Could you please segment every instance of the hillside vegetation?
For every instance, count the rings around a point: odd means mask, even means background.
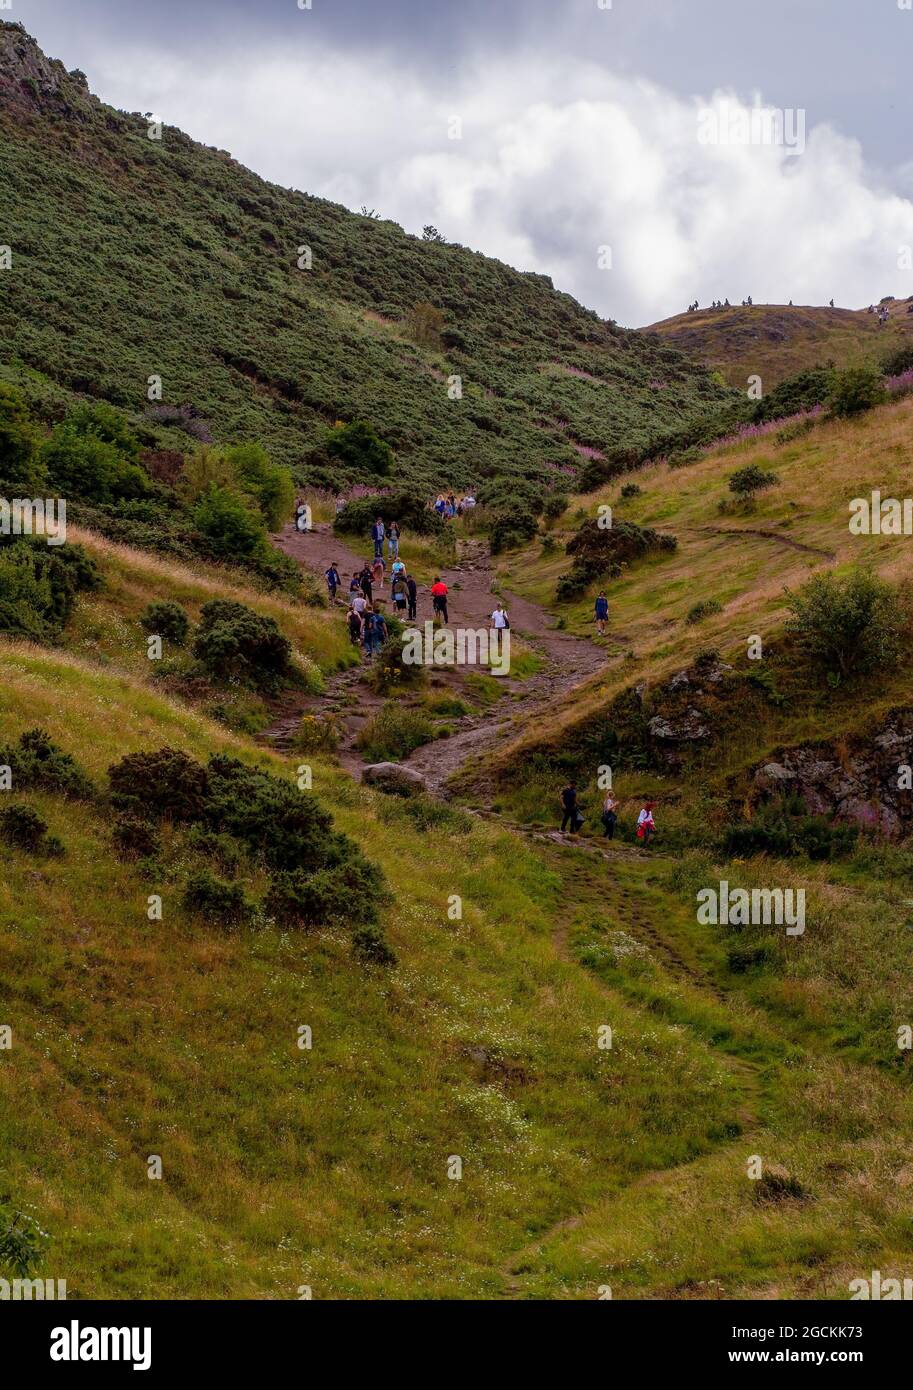
[[[3,241],[12,248],[12,268],[3,273],[0,319],[1,377],[20,383],[43,414],[60,414],[78,397],[100,398],[143,418],[143,444],[181,449],[190,438],[258,441],[301,480],[340,482],[364,480],[326,455],[324,438],[337,421],[367,420],[396,453],[396,476],[427,492],[512,472],[543,478],[578,464],[585,451],[640,441],[676,422],[696,417],[726,394],[678,351],[603,321],[538,275],[524,274],[463,247],[416,239],[392,222],[355,214],[322,199],[265,182],[222,151],[198,144],[171,126],[153,140],[143,116],[115,111],[90,96],[85,78],[46,58],[20,26],[3,23],[0,32],[0,195],[4,209]],[[147,403],[148,381],[161,377],[162,401]],[[459,376],[463,398],[451,398]]]
[[[748,308],[737,305],[718,310],[706,308],[673,316],[640,331],[680,350],[696,361],[716,370],[729,385],[745,392],[750,376],[759,375],[766,392],[790,376],[828,364],[843,367],[865,363],[879,363],[885,355],[913,344],[913,297],[887,300],[888,320],[884,325],[866,309],[854,310],[816,306],[756,304]]]

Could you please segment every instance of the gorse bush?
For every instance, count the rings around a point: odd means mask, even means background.
[[[729,475],[728,484],[729,490],[738,498],[745,501],[752,501],[758,492],[769,488],[776,484],[779,480],[776,474],[762,470],[757,464],[751,464],[736,471]]]
[[[883,402],[887,396],[882,375],[877,369],[867,366],[856,366],[835,375],[828,400],[831,411],[838,416],[849,416],[863,412]]]
[[[0,536],[0,631],[23,636],[42,642],[55,639],[70,618],[78,593],[97,589],[101,582],[96,566],[83,547],[73,543],[58,547],[49,547],[42,536]]]
[[[140,618],[140,624],[149,635],[154,634],[179,646],[186,642],[190,626],[189,619],[184,609],[174,601],[155,601],[149,604]]]
[[[673,553],[677,548],[677,540],[672,536],[626,521],[615,521],[611,527],[601,527],[596,520],[587,519],[566,546],[566,553],[574,557],[572,569],[566,574],[559,577],[555,595],[560,602],[576,598],[598,579],[602,581],[619,576],[623,566],[650,554]]]
[[[117,819],[112,829],[112,839],[117,856],[122,860],[151,859],[155,858],[161,853],[161,839],[155,826],[146,821],[133,817],[124,817]]]
[[[786,625],[809,662],[834,681],[889,670],[899,657],[902,630],[909,619],[907,607],[893,587],[868,570],[858,569],[843,577],[828,573],[815,575],[797,592],[785,591],[791,616]]]
[[[295,679],[291,642],[281,633],[274,619],[259,614],[241,603],[218,599],[204,604],[192,651],[204,670],[218,681],[235,681],[261,691],[273,691]]]
[[[80,430],[69,420],[56,428],[41,449],[41,460],[46,472],[49,484],[60,496],[106,503],[119,499],[142,498],[152,494],[154,484],[142,467],[116,445],[92,430]]]
[[[349,468],[377,476],[386,476],[391,470],[395,461],[393,450],[376,432],[370,424],[362,420],[356,420],[348,424],[338,425],[329,430],[324,441],[325,452],[333,459],[337,459]]]
[[[722,604],[715,599],[708,599],[693,605],[686,615],[686,622],[692,625],[702,621],[706,618],[722,611]]]
[[[40,434],[32,419],[22,392],[0,381],[0,496],[35,497],[44,486],[46,471],[38,456]]]
[[[396,521],[404,531],[426,536],[442,536],[446,531],[446,525],[434,510],[420,497],[402,490],[391,489],[388,493],[375,493],[349,500],[337,515],[334,524],[334,530],[342,534],[360,535],[365,538],[369,537],[371,526],[379,515],[387,523]]]
[[[59,855],[63,853],[63,847],[57,838],[48,835],[49,825],[40,814],[28,805],[16,803],[0,810],[0,840],[15,848],[29,852],[50,855]]]
[[[489,533],[491,554],[498,554],[506,550],[516,548],[537,535],[538,531],[537,516],[531,511],[519,506],[514,510],[497,512],[493,515]]]
[[[333,829],[332,816],[311,793],[300,790],[297,785],[224,755],[213,756],[205,767],[178,749],[163,749],[128,755],[109,768],[112,805],[123,818],[148,824],[168,821],[189,827],[185,845],[196,855],[216,860],[224,871],[235,872],[245,852],[271,873],[264,907],[269,914],[284,923],[312,926],[338,917],[353,925],[376,921],[380,907],[389,897],[381,871],[365,859],[355,842]],[[222,882],[208,868],[194,871],[186,884],[185,907],[200,915],[233,922],[246,919],[255,909],[236,884]]]
[[[94,796],[95,790],[90,780],[70,755],[57,747],[44,729],[36,728],[22,734],[16,744],[0,749],[0,766],[10,767],[13,788],[19,790],[39,790],[56,792],[70,798],[87,799]]]
[[[750,822],[730,826],[724,833],[722,846],[725,853],[736,858],[764,854],[779,857],[805,856],[816,861],[827,861],[842,858],[853,852],[859,833],[857,826],[835,822],[823,816],[810,816],[799,801],[793,799],[764,806]]]

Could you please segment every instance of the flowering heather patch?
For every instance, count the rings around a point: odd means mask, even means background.
[[[727,447],[775,433],[792,424],[816,419],[823,413],[824,407],[819,404],[808,410],[800,411],[790,415],[758,423],[744,424],[736,431],[713,442],[709,447],[714,448]]]
[[[885,378],[884,385],[889,394],[893,396],[903,396],[913,391],[913,367],[901,373]]]
[[[573,440],[569,440],[571,447],[582,456],[589,459],[604,459],[605,455],[602,451],[594,447],[583,444]]]

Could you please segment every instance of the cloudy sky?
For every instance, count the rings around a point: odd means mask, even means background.
[[[365,203],[415,233],[432,221],[447,237],[543,274],[604,315],[632,325],[649,323],[714,297],[863,306],[887,293],[913,295],[913,151],[913,11],[905,0],[316,0],[210,0],[14,0],[2,17],[21,21],[49,54],[85,71],[93,91],[116,107],[152,112],[209,144],[224,147],[264,177],[360,208]],[[758,104],[782,113],[782,129],[751,114]]]

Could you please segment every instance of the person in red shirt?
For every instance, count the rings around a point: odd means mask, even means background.
[[[448,586],[437,576],[431,588],[434,613],[441,615],[444,623],[449,623],[448,607],[447,602]]]

